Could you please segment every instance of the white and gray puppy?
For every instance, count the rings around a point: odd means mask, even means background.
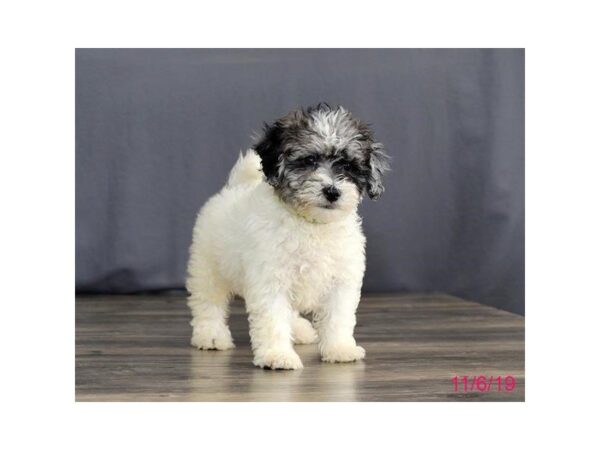
[[[275,369],[298,369],[303,365],[292,345],[318,342],[322,361],[333,362],[357,361],[365,356],[365,350],[357,345],[353,336],[365,265],[365,241],[357,208],[364,194],[376,200],[383,192],[382,175],[388,167],[382,144],[376,142],[368,126],[355,118],[344,108],[321,104],[306,110],[293,111],[273,124],[265,126],[264,132],[252,149],[238,159],[224,188],[203,206],[195,224],[188,268],[187,286],[193,326],[192,345],[200,349],[226,350],[235,347],[227,324],[229,300],[235,295],[243,296],[249,317],[250,337],[256,366]],[[312,323],[300,315],[312,313]]]

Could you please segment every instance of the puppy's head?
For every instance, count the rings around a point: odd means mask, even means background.
[[[348,111],[341,107],[332,108],[325,103],[305,110],[295,110],[270,125],[265,125],[264,132],[253,148],[261,158],[264,175],[281,199],[305,217],[322,222],[336,221],[355,211],[364,194],[376,200],[383,192],[382,175],[388,168],[387,158],[381,143],[376,142],[367,124],[353,117]]]

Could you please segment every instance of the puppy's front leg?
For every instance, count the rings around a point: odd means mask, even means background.
[[[365,350],[356,344],[353,334],[356,321],[355,313],[360,299],[360,285],[343,283],[337,286],[318,312],[316,323],[320,340],[319,345],[322,360],[328,362],[348,362],[363,359],[365,355]]]
[[[282,293],[268,295],[249,295],[246,299],[246,305],[249,315],[250,335],[254,358],[253,362],[256,366],[273,369],[298,369],[303,367],[301,360],[293,348],[292,339],[292,327],[293,311],[287,296]]]

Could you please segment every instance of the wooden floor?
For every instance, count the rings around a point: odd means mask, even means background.
[[[247,323],[241,300],[234,302],[230,324],[237,349],[227,351],[199,351],[189,346],[190,332],[188,310],[183,297],[163,296],[81,296],[76,299],[76,401],[524,401],[524,319],[519,316],[445,295],[411,295],[407,296],[375,296],[363,298],[359,309],[356,339],[367,351],[366,360],[357,363],[331,364],[320,362],[316,345],[295,346],[306,367],[297,371],[269,371],[252,366]],[[488,392],[480,392],[469,380],[478,375],[491,376],[514,376],[517,381],[516,388],[509,392],[498,392],[495,384]],[[453,376],[469,376],[468,391],[454,392]]]

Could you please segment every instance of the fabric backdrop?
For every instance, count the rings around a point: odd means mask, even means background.
[[[392,159],[392,171],[387,177],[386,192],[377,203],[366,199],[361,206],[367,240],[367,268],[364,292],[443,292],[524,314],[524,51],[520,49],[397,49],[249,50],[227,49],[80,49],[76,51],[76,291],[120,293],[183,288],[187,255],[195,215],[202,204],[221,187],[240,150],[248,148],[252,132],[294,108],[323,101],[344,106],[373,125],[377,138],[384,143]]]

